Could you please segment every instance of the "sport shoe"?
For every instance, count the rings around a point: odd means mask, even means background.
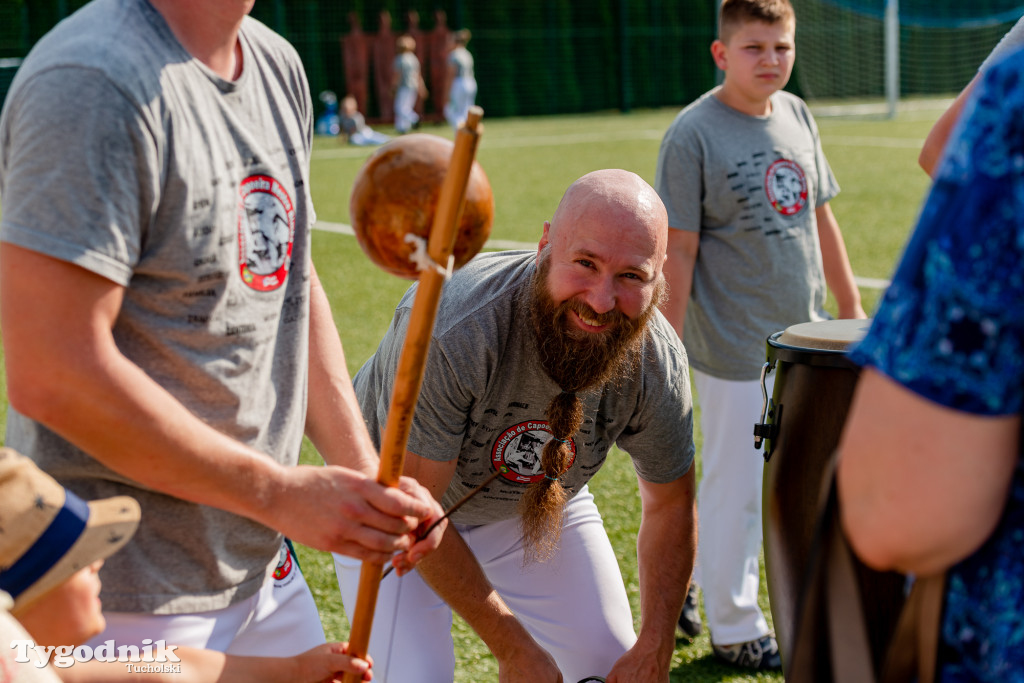
[[[769,634],[758,639],[737,644],[723,646],[712,644],[714,654],[718,658],[736,666],[757,670],[776,669],[781,669],[781,659],[777,642],[773,634]]]
[[[678,621],[678,629],[684,634],[692,639],[699,635],[702,629],[702,622],[698,605],[698,588],[696,584],[691,582]]]

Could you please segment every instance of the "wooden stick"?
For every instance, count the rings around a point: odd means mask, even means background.
[[[445,276],[435,268],[424,268],[421,272],[399,361],[385,429],[382,438],[378,482],[390,486],[396,486],[403,470],[406,447],[416,402],[421,388],[425,364]],[[482,129],[480,123],[483,113],[482,108],[474,106],[470,110],[465,124],[458,130],[450,164],[443,183],[428,241],[428,254],[435,263],[445,267],[452,253],[477,146]],[[383,564],[364,561],[361,568],[355,612],[352,618],[349,639],[349,655],[366,658]],[[346,673],[342,683],[357,683],[362,679],[356,674]]]

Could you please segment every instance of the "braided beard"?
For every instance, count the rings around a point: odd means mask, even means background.
[[[571,463],[572,453],[569,442],[583,422],[583,402],[578,394],[634,372],[638,369],[640,353],[647,325],[665,294],[664,280],[659,281],[651,304],[634,320],[616,309],[600,315],[583,301],[573,298],[559,304],[552,299],[547,287],[550,259],[543,253],[530,289],[530,309],[539,359],[546,373],[562,390],[548,405],[546,415],[553,437],[543,446],[541,461],[544,478],[530,485],[519,503],[526,563],[550,559],[558,545],[568,493],[559,480]],[[610,328],[597,334],[578,329],[569,319],[573,311]]]

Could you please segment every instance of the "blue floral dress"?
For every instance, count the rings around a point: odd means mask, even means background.
[[[850,354],[856,362],[874,367],[918,394],[943,405],[978,415],[1020,415],[1024,398],[1024,52],[1017,52],[989,68],[963,113],[909,243],[868,335]],[[940,681],[1024,681],[1024,467],[1018,462],[1007,507],[995,532],[975,554],[951,568],[941,633]]]

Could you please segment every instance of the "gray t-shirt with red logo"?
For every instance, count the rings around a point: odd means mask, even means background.
[[[659,151],[655,187],[667,208],[671,228],[700,232],[700,243],[683,335],[692,367],[713,376],[728,380],[757,380],[765,357],[765,344],[767,336],[797,323],[825,319],[826,288],[814,209],[838,194],[839,188],[821,148],[817,127],[804,101],[782,90],[771,96],[772,112],[763,118],[743,114],[717,100],[712,90],[682,110],[666,132]]]
[[[123,304],[113,331],[119,349],[205,423],[287,465],[297,463],[305,421],[310,261],[309,227],[313,220],[308,173],[312,119],[307,83],[298,55],[286,41],[248,17],[240,30],[244,72],[234,82],[222,79],[188,54],[159,15],[146,0],[96,0],[58,25],[34,47],[13,81],[0,122],[0,189],[3,205],[0,239],[75,264],[125,286]],[[142,522],[131,543],[106,561],[103,571],[105,610],[174,613],[219,609],[254,594],[277,565],[281,535],[248,519],[153,492],[111,471],[43,426],[11,410],[8,416],[7,444],[30,457],[70,489],[87,499],[127,493],[142,503]]]
[[[473,525],[514,518],[520,498],[530,483],[544,476],[540,466],[541,448],[552,437],[545,416],[547,405],[560,391],[540,366],[527,300],[535,265],[535,252],[504,252],[479,255],[455,273],[444,288],[407,449],[424,458],[439,461],[458,460],[456,472],[441,504],[447,509],[501,466],[507,471],[452,515],[454,522]],[[629,376],[581,395],[585,403],[584,423],[569,444],[575,459],[561,482],[575,494],[597,472],[615,444],[628,453],[639,477],[653,483],[668,483],[687,473],[693,461],[692,410],[686,354],[677,336],[659,312],[650,322],[637,368]],[[400,302],[391,325],[376,352],[353,379],[364,417],[378,445],[386,420],[398,361],[416,291],[414,285]]]

